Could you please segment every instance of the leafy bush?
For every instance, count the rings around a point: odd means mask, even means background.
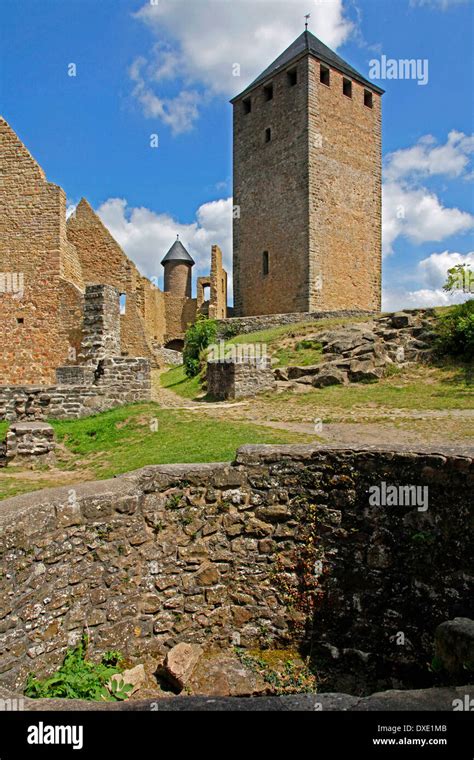
[[[185,342],[183,354],[183,360],[186,376],[190,378],[198,375],[201,369],[201,364],[203,360],[203,352],[210,344],[216,341],[217,331],[217,325],[215,321],[206,318],[200,315],[194,324],[189,327],[185,335]]]
[[[112,693],[105,686],[113,676],[121,672],[122,655],[117,652],[105,652],[100,663],[94,663],[86,659],[88,637],[83,633],[80,643],[74,648],[67,651],[63,663],[53,675],[43,680],[36,678],[31,672],[28,676],[24,692],[27,697],[34,698],[55,698],[118,701],[126,699],[133,686],[124,682],[123,678],[111,683]]]
[[[446,315],[440,316],[437,327],[438,335],[438,352],[444,355],[460,356],[468,360],[474,359],[474,299],[470,299],[464,303],[454,306]]]

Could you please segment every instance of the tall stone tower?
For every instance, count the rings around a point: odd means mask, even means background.
[[[309,32],[305,31],[245,90],[231,101],[234,110],[234,218],[233,241],[234,309],[236,316],[346,309],[379,310],[381,305],[381,96],[383,91],[365,78]]]
[[[181,298],[191,298],[192,286],[192,267],[196,264],[177,236],[177,240],[173,244],[161,262],[164,268],[164,291]]]

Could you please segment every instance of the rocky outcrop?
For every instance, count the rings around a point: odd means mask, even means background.
[[[276,381],[289,382],[321,388],[331,385],[344,385],[351,383],[376,381],[382,377],[388,365],[402,365],[410,361],[420,361],[429,357],[433,352],[434,322],[434,312],[430,310],[415,310],[408,312],[398,312],[368,321],[318,333],[307,337],[319,341],[323,347],[322,360],[319,364],[310,366],[291,366],[284,369],[279,368],[274,371]]]

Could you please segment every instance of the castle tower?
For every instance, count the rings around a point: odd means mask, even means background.
[[[365,78],[309,32],[305,31],[245,90],[231,101],[234,109],[234,223],[233,236],[234,313],[238,316],[325,310],[356,309],[379,310],[381,305],[381,96],[383,91]]]
[[[171,247],[161,262],[164,268],[164,291],[169,293],[175,296],[191,298],[192,286],[192,267],[196,264],[177,236],[177,239]]]

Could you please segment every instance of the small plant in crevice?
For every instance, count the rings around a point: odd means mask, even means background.
[[[98,664],[87,659],[87,651],[89,640],[84,632],[80,641],[74,648],[68,650],[60,667],[49,677],[41,679],[30,673],[27,678],[24,695],[31,698],[53,698],[76,699],[104,701],[121,701],[128,698],[133,685],[125,683],[124,678],[111,680],[113,676],[121,674],[123,670],[123,657],[119,651],[109,651],[105,653]]]
[[[174,510],[179,509],[183,506],[183,502],[182,495],[176,493],[170,495],[167,499],[164,507],[168,510]]]
[[[302,660],[299,655],[290,651],[280,650],[267,650],[263,652],[248,651],[236,646],[235,651],[241,663],[263,679],[268,686],[268,692],[278,695],[317,692],[317,680],[315,674],[310,670],[307,662]]]

